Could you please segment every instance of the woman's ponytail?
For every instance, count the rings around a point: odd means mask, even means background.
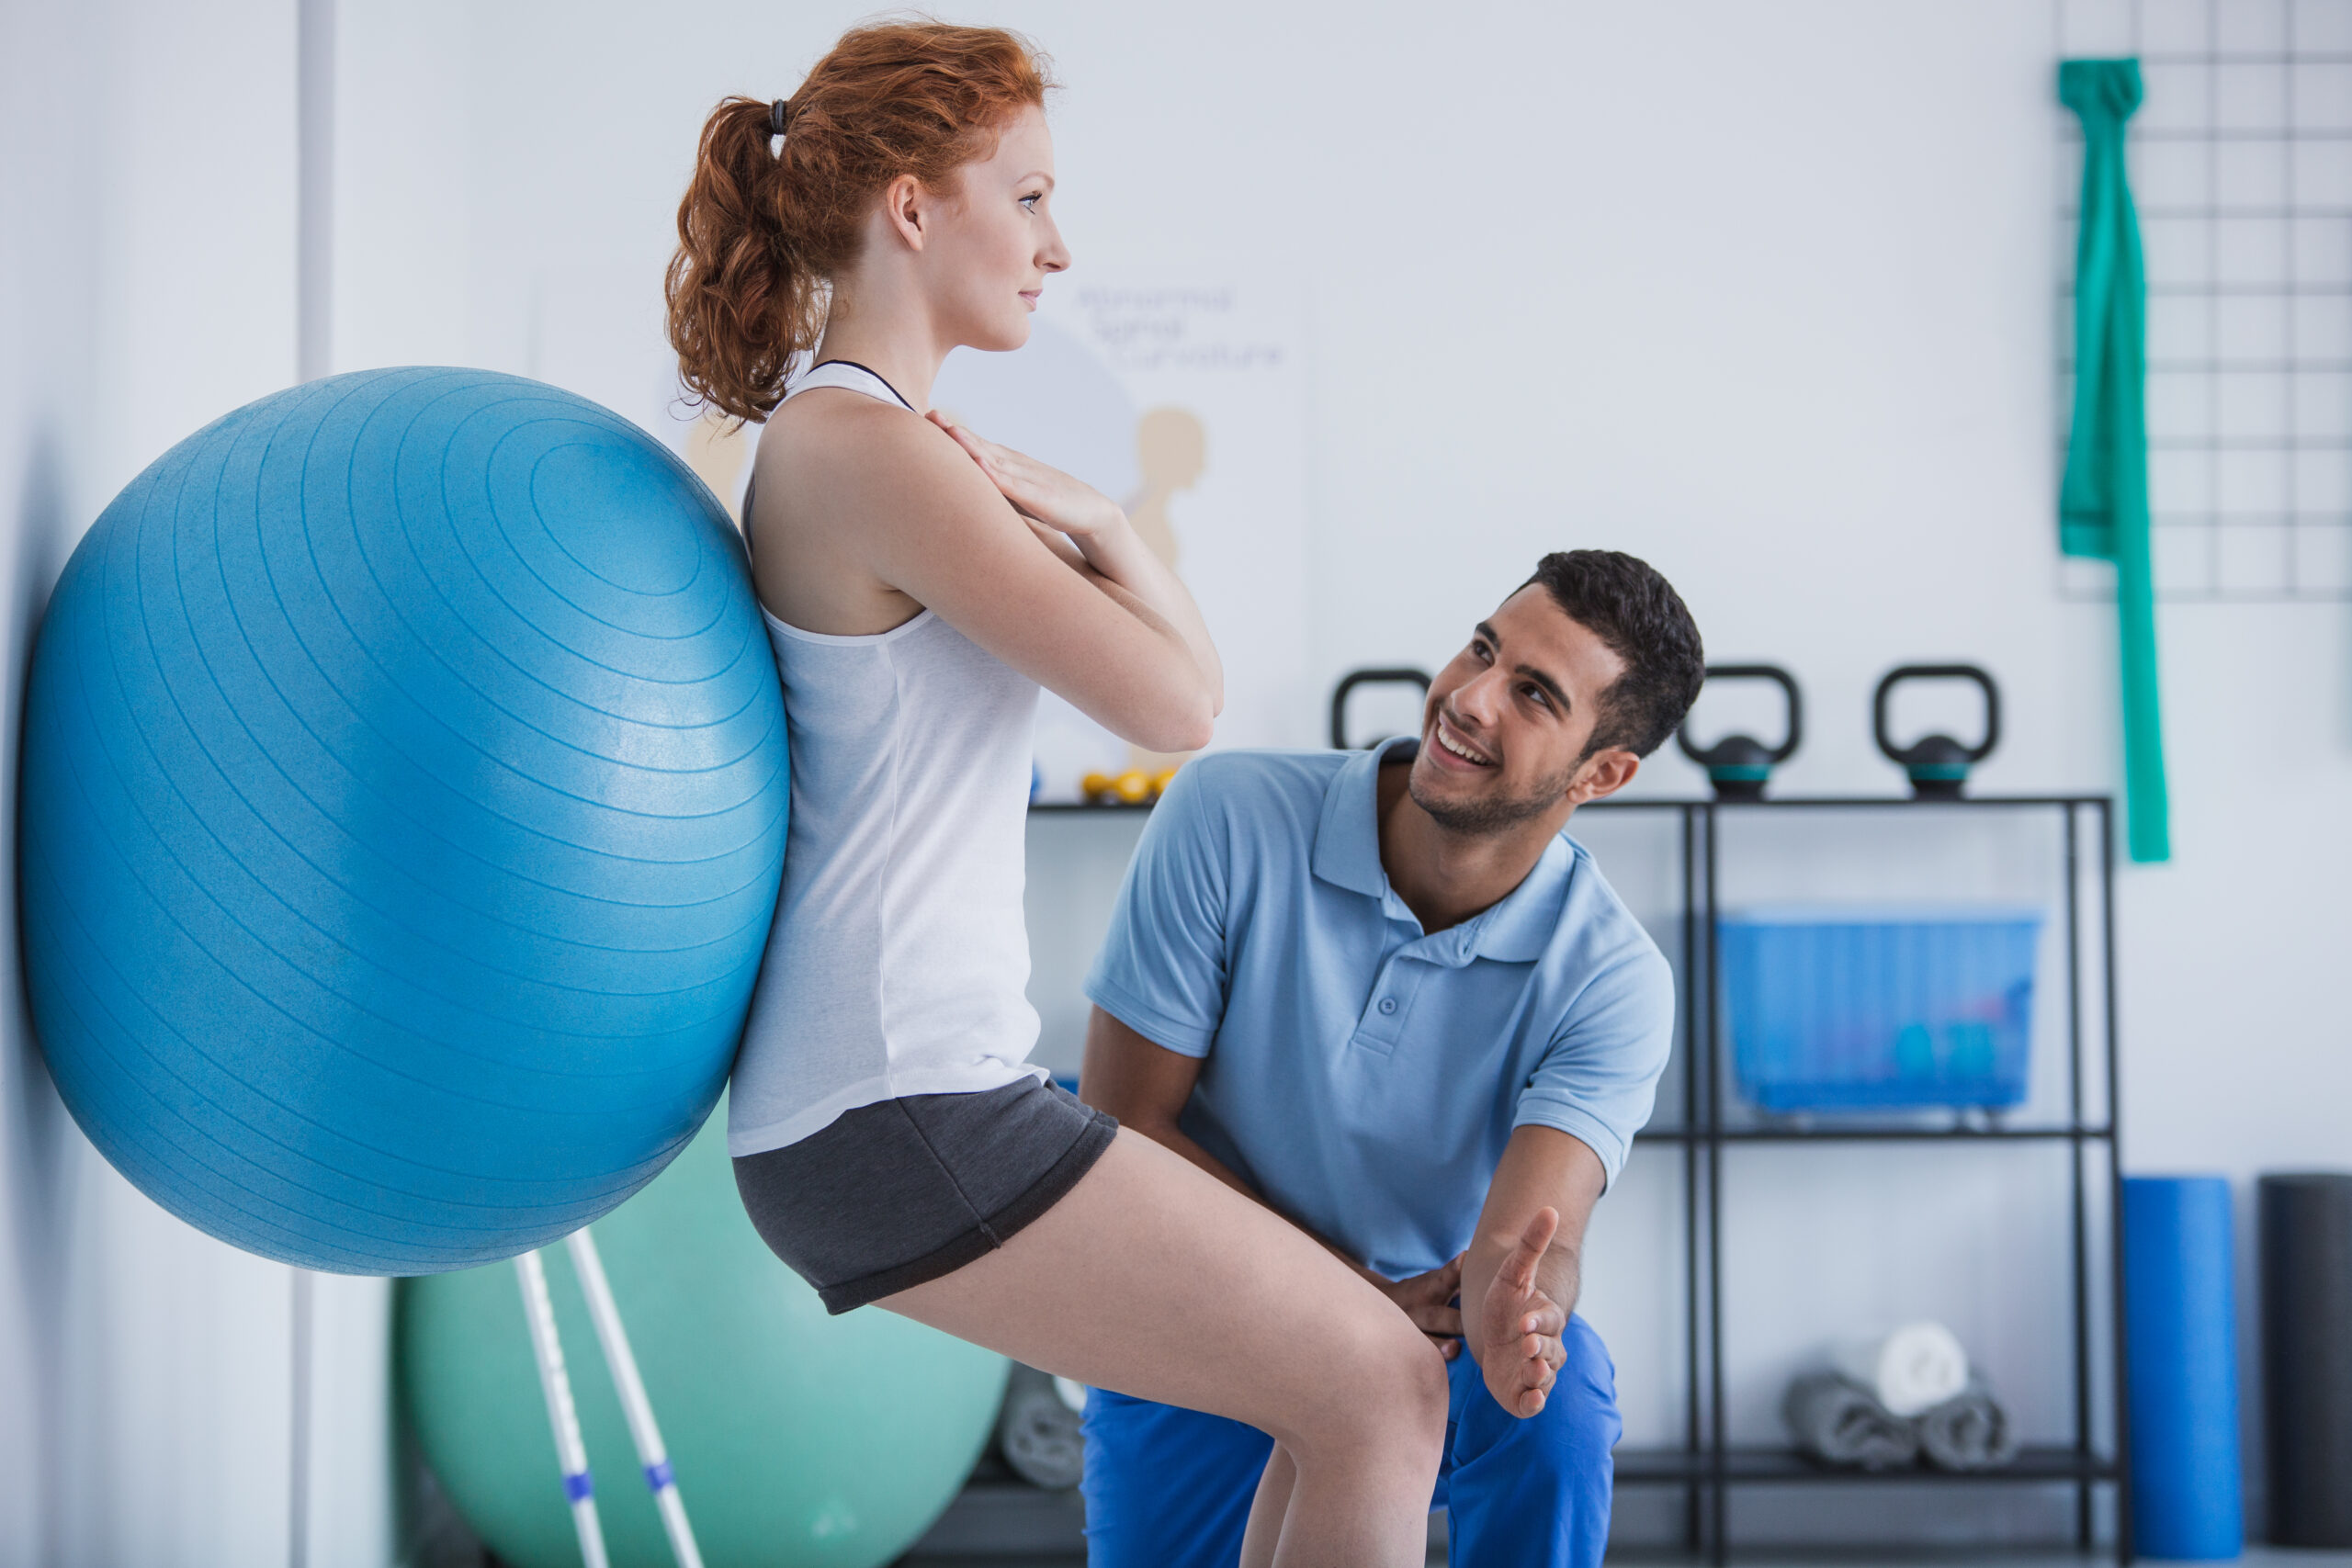
[[[741,421],[762,421],[782,398],[786,374],[795,354],[811,347],[823,319],[817,281],[793,255],[792,223],[780,156],[771,151],[774,106],[739,96],[721,102],[704,127],[693,177],[678,211],[679,246],[665,276],[670,339],[680,356],[682,380],[693,398]]]
[[[669,333],[688,397],[741,421],[760,422],[778,404],[796,356],[814,349],[823,329],[831,277],[855,259],[867,204],[894,178],[911,174],[928,188],[944,191],[962,164],[991,153],[997,133],[1025,106],[1041,105],[1049,83],[1042,58],[1014,33],[928,23],[888,23],[854,29],[815,67],[786,106],[740,96],[724,99],[705,124],[693,176],[678,211],[679,248],[665,275]]]

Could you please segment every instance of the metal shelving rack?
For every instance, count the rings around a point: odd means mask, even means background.
[[[2118,1090],[2112,799],[2104,795],[2008,795],[1928,801],[1882,796],[1791,797],[1749,802],[1674,799],[1607,800],[1582,809],[1599,815],[1671,812],[1679,818],[1681,927],[1677,967],[1684,1125],[1645,1129],[1640,1139],[1681,1146],[1685,1181],[1686,1437],[1680,1448],[1617,1450],[1614,1457],[1618,1484],[1680,1487],[1686,1496],[1686,1547],[1716,1566],[1729,1562],[1728,1497],[1738,1487],[1835,1483],[2070,1486],[2075,1492],[2076,1546],[2086,1554],[2097,1547],[2094,1497],[2101,1486],[2116,1490],[2114,1554],[2119,1565],[2132,1562],[2121,1299],[2120,1171],[2115,1111]],[[1818,1466],[1789,1449],[1728,1445],[1724,1373],[1723,1168],[1727,1151],[1746,1145],[1823,1144],[2066,1145],[2069,1154],[2073,1442],[2024,1449],[2001,1470],[1958,1473],[1921,1468],[1871,1473]],[[1723,1113],[1727,1077],[1716,931],[1723,821],[1751,813],[1951,811],[2058,813],[2062,818],[2065,966],[2066,1118],[2060,1123],[2029,1126],[1959,1122],[1944,1127],[1843,1117],[1826,1123],[1730,1124]],[[1072,1498],[1005,1483],[975,1486],[951,1512],[942,1535],[1037,1551],[1082,1550]],[[2090,1155],[2100,1145],[2106,1149],[2108,1346],[2113,1447],[2099,1449],[2094,1415]],[[1146,814],[1150,806],[1033,803],[1040,814]],[[2086,1098],[2086,1048],[2101,1052],[2105,1073],[2095,1110]],[[2096,1031],[2086,1031],[2086,974],[2095,950],[2100,1003]],[[2095,863],[2098,908],[2086,919],[2083,897],[2086,852]]]
[[[1680,1032],[1685,1125],[1645,1130],[1641,1138],[1684,1148],[1688,1402],[1682,1448],[1617,1450],[1618,1483],[1680,1486],[1687,1495],[1686,1545],[1718,1566],[1729,1559],[1728,1501],[1735,1488],[1776,1484],[1860,1483],[2072,1486],[2075,1495],[2075,1543],[2086,1554],[2096,1548],[2095,1493],[2104,1485],[2116,1489],[2116,1562],[2132,1561],[2120,1291],[2120,1176],[2116,1119],[2118,1080],[2111,800],[2104,795],[2018,795],[1917,801],[1903,797],[1795,797],[1748,802],[1659,800],[1600,803],[1587,810],[1679,812],[1682,893]],[[1919,1468],[1871,1473],[1818,1466],[1791,1450],[1728,1445],[1724,1373],[1723,1169],[1727,1151],[1744,1145],[1809,1143],[1934,1143],[1989,1147],[2008,1143],[2064,1143],[2069,1149],[2073,1442],[2023,1450],[2003,1469],[1962,1473]],[[1727,1075],[1717,930],[1724,820],[1750,813],[1926,810],[2058,812],[2063,821],[2067,1103],[2063,1123],[2018,1127],[1957,1122],[1948,1127],[1843,1115],[1826,1123],[1729,1124],[1724,1113]],[[2108,1233],[2106,1295],[2114,1314],[2108,1338],[2113,1449],[2103,1452],[2097,1439],[2094,1400],[2090,1155],[2104,1145]],[[2086,833],[2097,861],[2098,1042],[2106,1070],[2096,1111],[2086,1103],[2085,1077],[2086,937],[2082,874]]]

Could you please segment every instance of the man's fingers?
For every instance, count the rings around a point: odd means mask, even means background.
[[[1462,1314],[1458,1308],[1451,1305],[1441,1305],[1424,1308],[1415,1314],[1416,1320],[1426,1331],[1459,1337],[1464,1332]]]
[[[1524,1292],[1533,1288],[1537,1269],[1557,1229],[1558,1213],[1547,1205],[1531,1218],[1498,1272],[1514,1291]]]
[[[1527,1360],[1507,1370],[1499,1369],[1488,1375],[1487,1383],[1493,1397],[1508,1411],[1522,1418],[1538,1415],[1544,1408],[1556,1381],[1541,1360]]]

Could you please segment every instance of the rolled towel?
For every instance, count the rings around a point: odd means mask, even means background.
[[[1017,1363],[1012,1368],[998,1427],[999,1447],[1008,1466],[1023,1479],[1044,1490],[1065,1490],[1078,1485],[1082,1477],[1083,1451],[1080,1412],[1057,1384],[1064,1381]]]
[[[1911,1417],[1961,1394],[1968,1384],[1969,1364],[1964,1348],[1947,1327],[1931,1320],[1905,1325],[1880,1339],[1844,1343],[1832,1351],[1832,1366],[1871,1392],[1887,1411],[1899,1417]]]
[[[1912,1422],[1892,1416],[1867,1387],[1836,1371],[1821,1371],[1801,1376],[1792,1384],[1784,1399],[1782,1415],[1801,1450],[1828,1464],[1875,1472],[1911,1464],[1917,1456],[1918,1438]]]
[[[1934,1467],[1949,1471],[1975,1471],[1999,1468],[2014,1458],[2018,1443],[2007,1414],[1981,1376],[1972,1375],[1962,1393],[1920,1414],[1916,1423],[1922,1457]]]

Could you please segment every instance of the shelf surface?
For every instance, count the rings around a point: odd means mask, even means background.
[[[2018,1141],[2067,1142],[2077,1138],[2097,1143],[2113,1139],[2115,1130],[2106,1125],[2018,1127],[2015,1128],[1868,1126],[1787,1127],[1744,1125],[1724,1126],[1713,1135],[1725,1143],[1792,1143],[1813,1142],[1887,1143],[1894,1142],[1960,1143]],[[1642,1130],[1635,1139],[1661,1143],[1706,1142],[1710,1135],[1704,1128],[1674,1127]]]
[[[2064,1447],[2023,1447],[2008,1465],[1985,1471],[1951,1472],[1915,1465],[1889,1471],[1873,1472],[1829,1467],[1789,1449],[1734,1447],[1725,1452],[1725,1481],[1736,1483],[1786,1483],[1957,1484],[2104,1483],[2118,1479],[2112,1459]],[[1620,1449],[1614,1454],[1616,1481],[1622,1484],[1687,1483],[1713,1479],[1712,1456],[1706,1450]]]
[[[1923,798],[1907,795],[1835,795],[1771,797],[1761,800],[1695,800],[1674,803],[1708,806],[1724,809],[1925,807],[1962,808],[2083,807],[2112,805],[2110,795],[2020,795]],[[1603,801],[1580,809],[1605,807],[1612,803]]]
[[[1085,1507],[1077,1491],[1046,1492],[1013,1479],[977,1480],[967,1484],[910,1550],[907,1561],[916,1564],[932,1558],[998,1557],[1022,1555],[1083,1554]]]
[[[1083,1551],[1084,1506],[1076,1491],[1048,1493],[1011,1479],[976,1480],[963,1490],[910,1554],[911,1562],[932,1557]],[[1725,1452],[1725,1480],[1734,1484],[1800,1483],[2049,1484],[2114,1482],[2118,1475],[2111,1459],[2056,1447],[2025,1447],[2009,1465],[1996,1470],[1958,1472],[1915,1467],[1876,1472],[1828,1468],[1789,1450],[1742,1446]],[[1620,1449],[1612,1455],[1618,1485],[1689,1484],[1712,1482],[1712,1455],[1682,1450]]]
[[[2019,808],[2085,807],[2112,806],[2112,796],[2095,795],[1972,795],[1954,798],[1925,799],[1905,795],[1836,795],[1774,797],[1758,800],[1736,801],[1681,796],[1600,800],[1577,808],[1579,812],[1683,809],[1703,807],[1735,810],[1920,807],[1925,808]],[[1057,801],[1030,803],[1032,813],[1149,812],[1151,803],[1095,803]]]

